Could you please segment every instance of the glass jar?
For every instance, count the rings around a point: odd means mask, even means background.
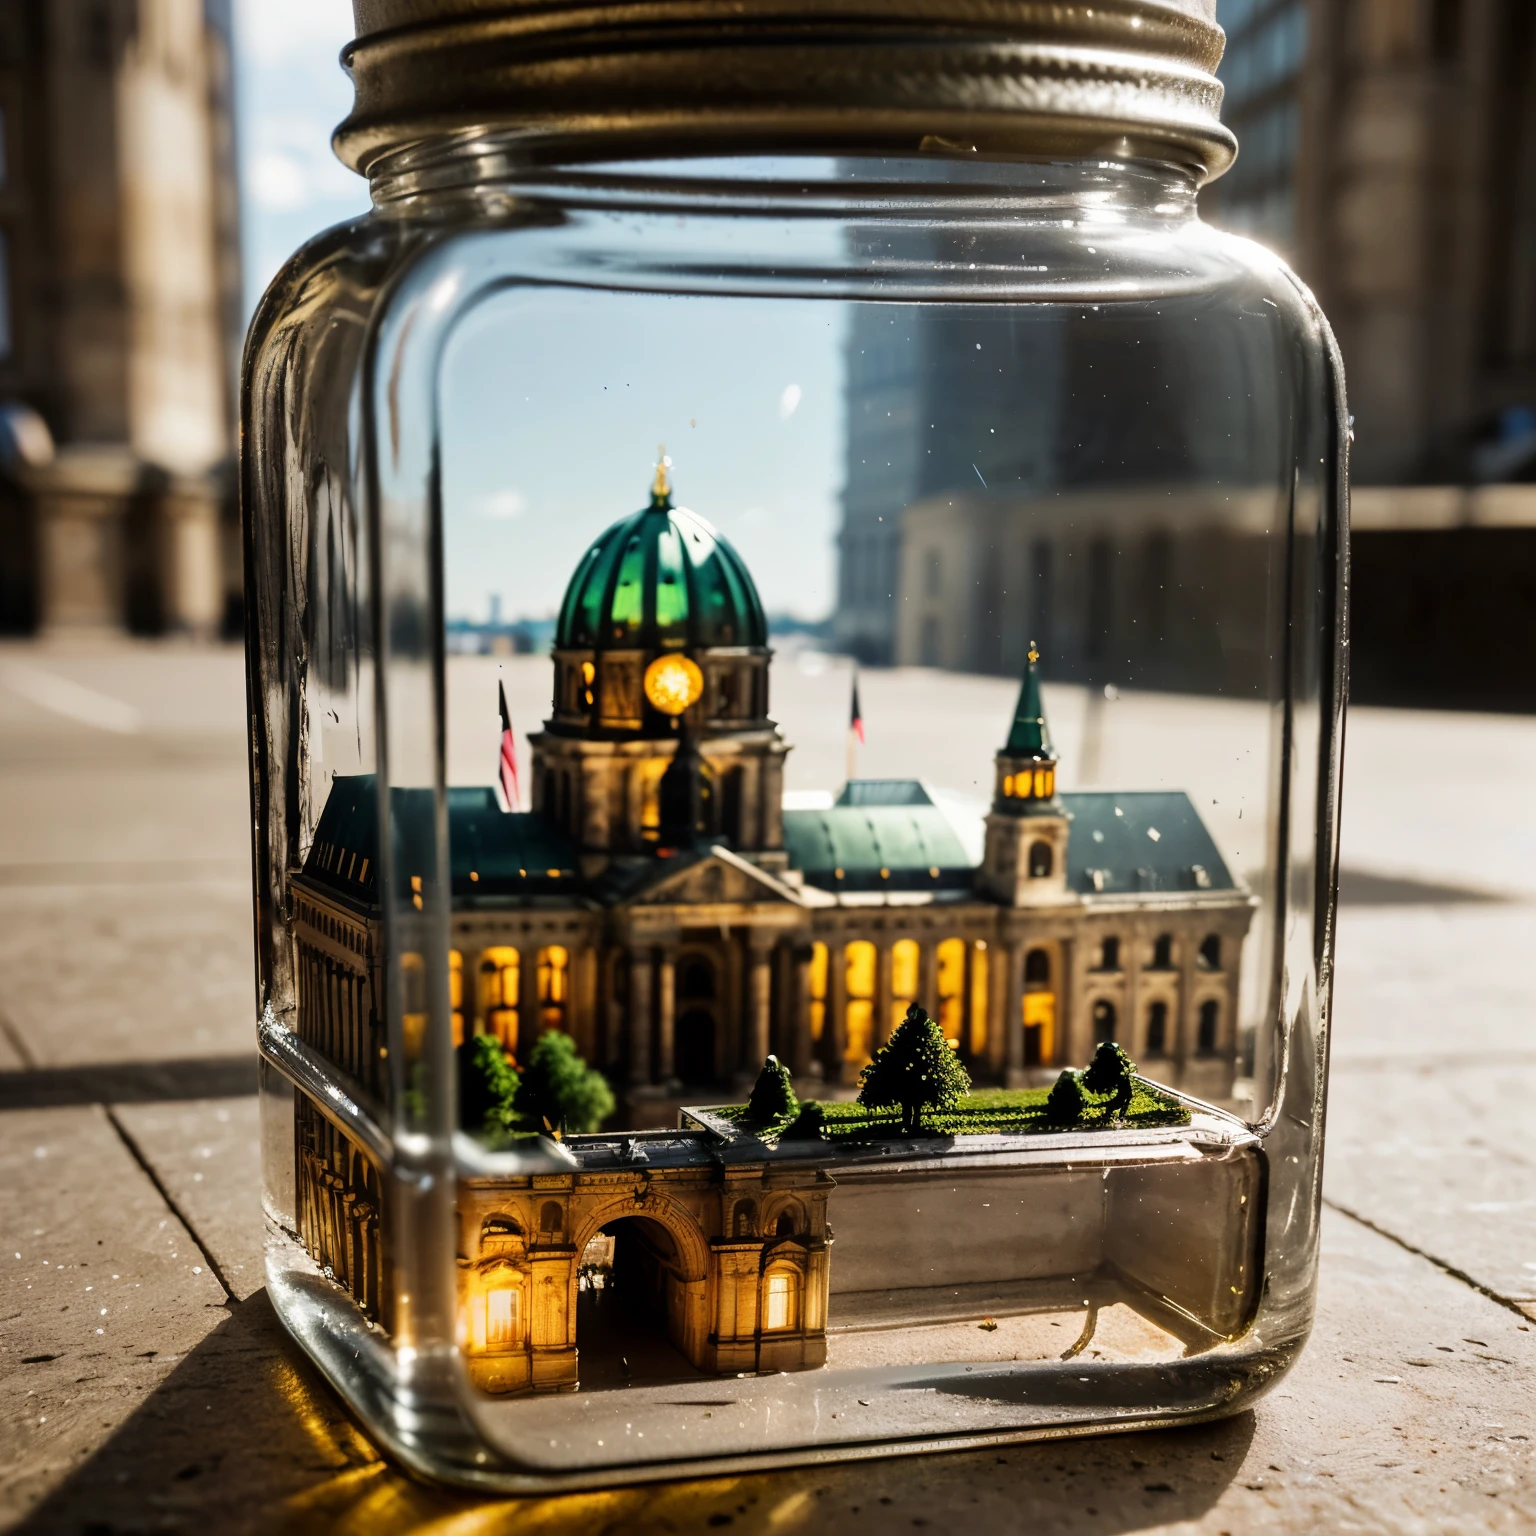
[[[984,24],[911,0],[902,30],[762,4],[540,12],[358,0],[357,107],[337,143],[370,176],[375,210],[299,251],[260,306],[246,353],[243,469],[268,1283],[278,1315],[382,1443],[418,1473],[489,1489],[545,1489],[1189,1421],[1242,1409],[1289,1368],[1309,1331],[1315,1282],[1344,667],[1346,421],[1337,353],[1310,295],[1272,255],[1199,222],[1197,188],[1231,159],[1212,72],[1221,47],[1210,0],[1002,8]]]

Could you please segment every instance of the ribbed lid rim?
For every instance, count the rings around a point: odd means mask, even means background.
[[[353,0],[357,35],[342,57],[356,87],[354,109],[334,135],[340,158],[364,174],[397,150],[454,132],[512,128],[539,144],[623,153],[723,147],[933,149],[1009,154],[1146,156],[1187,164],[1202,181],[1221,173],[1235,155],[1235,140],[1219,119],[1222,89],[1214,74],[1224,43],[1213,0],[629,0],[625,3],[513,0]]]

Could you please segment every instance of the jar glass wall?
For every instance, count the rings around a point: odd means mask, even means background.
[[[1343,656],[1343,388],[1327,330],[1305,290],[1267,253],[1200,225],[1189,175],[1155,163],[743,158],[530,169],[508,141],[480,136],[397,157],[375,173],[376,213],[299,254],[263,303],[247,354],[246,504],[270,1289],[280,1314],[387,1444],[424,1472],[505,1487],[569,1485],[1229,1413],[1272,1382],[1306,1338],[1315,1268]]]

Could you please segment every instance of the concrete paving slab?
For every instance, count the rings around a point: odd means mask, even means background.
[[[254,1094],[244,1098],[113,1106],[112,1117],[210,1259],[218,1277],[229,1293],[242,1302],[264,1287],[258,1100]]]
[[[249,883],[232,879],[188,884],[0,887],[0,1007],[35,1064],[46,1066],[251,1053],[253,1048],[253,970]]]
[[[1310,1531],[1391,1532],[1523,1531],[1536,1522],[1536,1333],[1513,1314],[1356,1223],[1334,1214],[1325,1219],[1323,1280],[1317,1333],[1299,1365],[1256,1410],[1219,1423],[1187,1429],[675,1484],[561,1498],[483,1502],[417,1485],[377,1457],[286,1340],[261,1295],[234,1309],[82,1466],[56,1484],[19,1527],[28,1532],[84,1531],[93,1519],[117,1529],[386,1533],[419,1530],[468,1532],[712,1531],[727,1527],[744,1533],[954,1531],[1255,1533]]]
[[[179,1361],[225,1319],[226,1294],[192,1239],[99,1107],[65,1108],[0,1114],[0,1447],[0,1519],[14,1516],[63,1482],[150,1399]]]

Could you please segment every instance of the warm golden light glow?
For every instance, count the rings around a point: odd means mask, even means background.
[[[704,682],[702,671],[692,659],[684,655],[674,653],[659,657],[649,665],[644,676],[644,690],[648,700],[659,712],[673,717],[680,716],[702,696]]]

